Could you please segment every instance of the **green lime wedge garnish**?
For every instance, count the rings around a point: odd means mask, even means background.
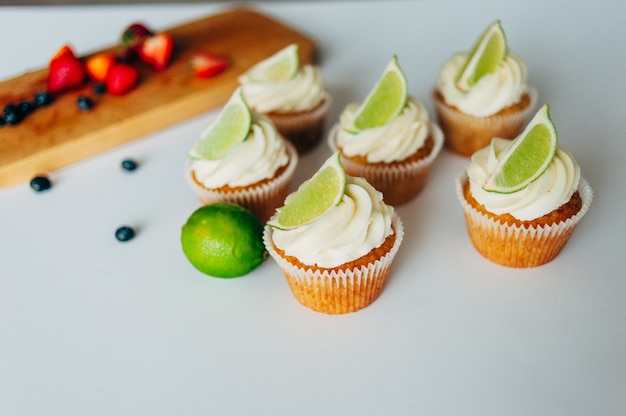
[[[524,130],[512,143],[483,185],[483,189],[490,192],[503,193],[511,193],[523,189],[533,182],[543,174],[551,162],[557,149],[558,141],[557,131],[550,117],[548,103],[544,105],[536,114]]]
[[[297,44],[291,44],[273,55],[258,63],[246,72],[246,76],[251,80],[261,82],[266,82],[288,80],[295,76],[299,69],[299,50]]]
[[[274,218],[268,222],[269,226],[285,230],[308,224],[321,216],[342,200],[344,193],[346,181],[346,175],[339,157],[339,152],[335,152],[310,179],[304,182],[298,189],[286,199],[285,204]]]
[[[491,24],[482,34],[473,47],[456,81],[457,87],[463,91],[467,91],[481,79],[485,75],[494,72],[505,57],[507,53],[507,45],[505,36],[499,20]]]
[[[408,95],[408,89],[406,76],[398,64],[395,54],[392,59],[385,69],[383,73],[356,112],[353,124],[353,131],[360,131],[385,125],[400,114],[406,103]]]
[[[211,160],[216,160],[221,158],[229,152],[233,147],[242,142],[248,137],[252,123],[252,114],[250,109],[244,99],[242,93],[241,88],[238,88],[225,105],[215,122],[211,124],[203,134],[190,153],[190,157],[195,159],[200,158]]]

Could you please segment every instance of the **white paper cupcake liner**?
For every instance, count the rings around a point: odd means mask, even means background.
[[[384,164],[367,164],[357,163],[342,155],[341,161],[347,173],[352,176],[363,177],[377,190],[383,193],[385,202],[390,205],[397,206],[409,201],[419,194],[426,182],[431,165],[439,154],[443,146],[444,140],[443,132],[437,124],[429,121],[429,127],[434,143],[431,153],[425,158],[409,162],[400,161],[396,163]],[[339,129],[338,123],[333,126],[328,137],[328,145],[333,152],[338,150],[336,140]]]
[[[205,205],[216,202],[229,202],[237,204],[249,210],[264,223],[273,215],[278,207],[282,206],[287,195],[289,194],[291,182],[298,160],[298,154],[294,146],[289,142],[285,140],[286,149],[288,154],[289,160],[287,167],[277,176],[269,180],[256,185],[230,190],[210,189],[206,188],[194,180],[191,168],[192,161],[188,159],[185,166],[185,177],[203,205]]]
[[[463,209],[470,237],[477,250],[486,258],[499,264],[511,267],[535,267],[546,263],[554,259],[565,245],[569,239],[582,218],[588,210],[593,199],[593,192],[587,181],[581,177],[578,189],[583,204],[580,210],[574,215],[559,223],[531,226],[510,225],[491,218],[480,212],[468,203],[465,198],[463,188],[468,178],[466,168],[457,176],[455,184],[457,197]]]
[[[403,239],[404,231],[402,220],[395,213],[391,223],[395,233],[395,240],[391,249],[381,257],[370,263],[361,265],[350,269],[328,269],[301,267],[293,264],[278,254],[272,241],[272,227],[265,226],[263,238],[265,246],[282,271],[296,299],[305,306],[316,311],[329,314],[337,314],[353,312],[368,306],[377,299],[382,291],[388,275],[390,267]]]
[[[326,97],[323,102],[312,110],[293,113],[267,113],[265,114],[274,124],[277,130],[288,140],[294,145],[299,153],[304,153],[310,150],[318,144],[322,137],[324,131],[327,112],[331,102],[331,96],[327,93]]]

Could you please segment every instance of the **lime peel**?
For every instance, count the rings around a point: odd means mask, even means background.
[[[201,136],[200,140],[196,144],[189,155],[193,159],[197,159],[201,158],[211,160],[217,160],[222,158],[235,146],[247,139],[251,129],[252,123],[252,113],[243,96],[241,86],[233,94],[222,110],[218,117],[207,129]]]
[[[358,109],[355,114],[351,131],[358,132],[366,129],[373,128],[385,125],[400,114],[405,106],[408,98],[408,83],[405,75],[398,63],[397,56],[394,55],[378,80]]]
[[[280,50],[273,55],[258,63],[248,70],[245,76],[249,79],[256,82],[270,82],[287,80],[291,79],[298,73],[300,66],[299,53],[299,49],[298,45],[294,43]]]
[[[298,190],[287,197],[285,204],[278,212],[274,218],[268,221],[268,225],[278,229],[287,230],[308,224],[320,217],[342,201],[346,184],[346,174],[340,160],[339,152],[335,152],[319,169],[312,177],[301,185]]]
[[[558,136],[556,128],[550,117],[548,104],[544,104],[529,123],[524,130],[511,144],[483,185],[483,189],[489,192],[502,193],[512,193],[525,188],[541,176],[549,166],[556,152],[558,145]]]
[[[495,20],[481,35],[474,45],[468,56],[466,61],[457,78],[456,83],[457,87],[462,91],[467,91],[479,81],[484,75],[495,72],[498,66],[506,56],[508,49],[505,35],[499,20]]]

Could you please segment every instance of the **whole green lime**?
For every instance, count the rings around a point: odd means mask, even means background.
[[[205,274],[216,277],[229,278],[242,276],[248,273],[261,264],[268,256],[262,240],[263,226],[259,220],[249,211],[238,205],[225,202],[218,202],[201,207],[191,214],[186,223],[182,228],[181,240],[183,252],[194,267]]]

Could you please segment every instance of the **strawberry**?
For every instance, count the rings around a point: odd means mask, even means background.
[[[85,63],[85,68],[87,72],[91,79],[97,82],[104,82],[106,78],[109,71],[116,62],[116,55],[110,52],[102,52],[94,55],[88,58]]]
[[[108,72],[105,82],[107,90],[111,95],[122,95],[134,88],[139,79],[139,73],[137,68],[125,63],[115,63]]]
[[[121,45],[123,49],[133,50],[136,51],[146,38],[150,37],[155,33],[142,23],[137,22],[128,26],[124,31],[121,38]]]
[[[56,59],[61,57],[64,56],[76,57],[76,55],[74,51],[70,45],[66,44],[61,47],[61,48],[57,50],[53,56],[51,58],[49,62],[50,63]]]
[[[156,71],[163,71],[169,63],[171,59],[174,47],[173,37],[166,33],[159,33],[145,39],[139,48],[139,57],[145,62],[151,65]]]
[[[49,92],[54,93],[77,86],[83,82],[86,76],[83,64],[79,59],[72,55],[64,54],[51,60],[49,67],[47,82],[47,88]]]
[[[189,61],[189,66],[196,76],[203,78],[210,78],[220,73],[228,67],[228,61],[224,58],[209,52],[199,51],[193,54]]]

